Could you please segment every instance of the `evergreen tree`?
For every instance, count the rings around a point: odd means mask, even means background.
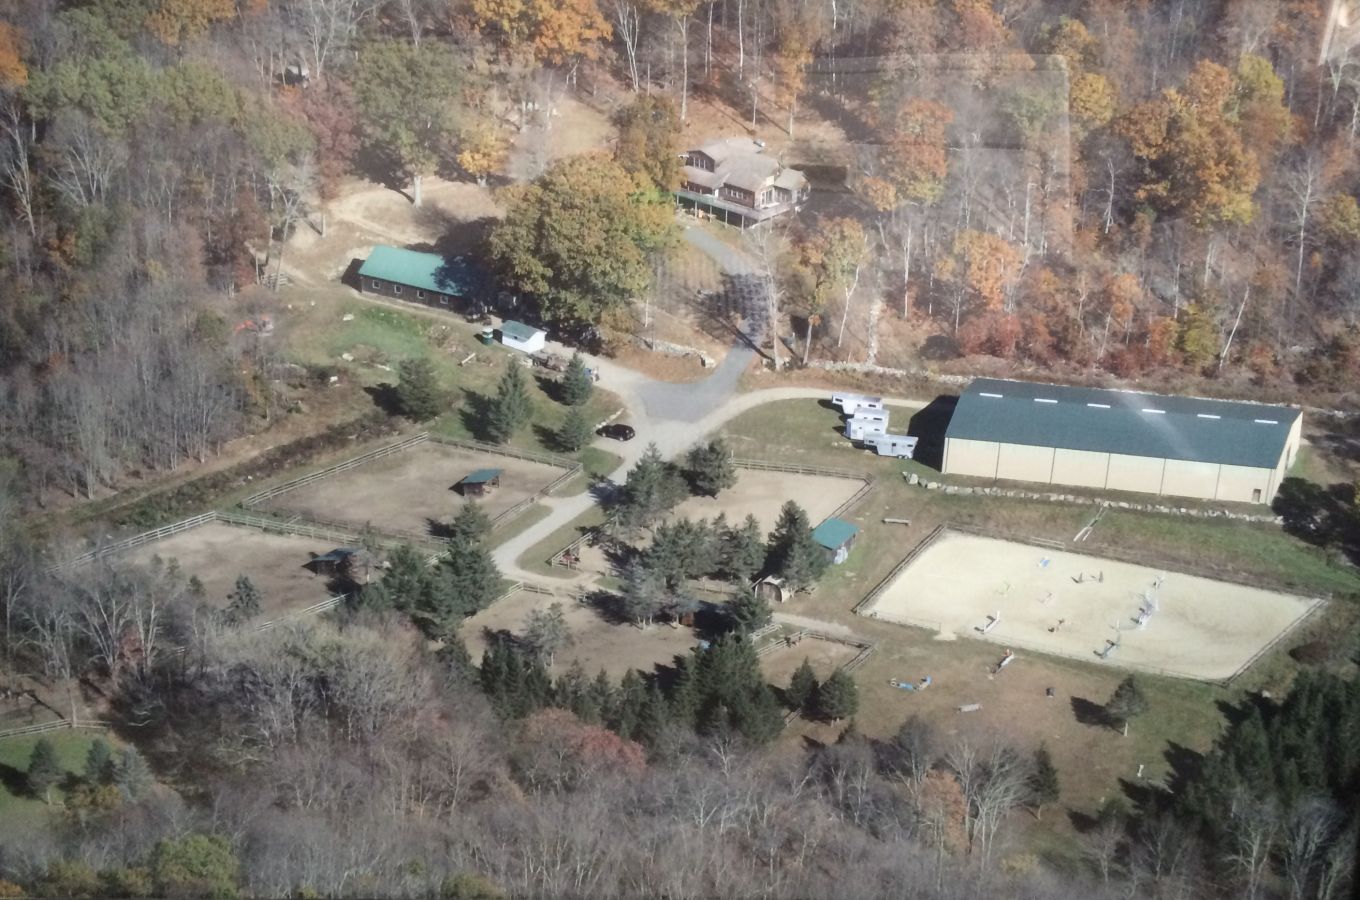
[[[676,678],[673,685],[670,698],[672,720],[691,728],[697,727],[697,717],[704,698],[700,675],[698,671],[700,664],[697,656],[692,655],[678,658]]]
[[[488,537],[492,529],[492,520],[476,501],[466,500],[448,527],[448,539],[454,543],[479,544]]]
[[[810,710],[812,700],[816,696],[819,684],[814,671],[806,657],[793,674],[785,693],[786,704],[791,709],[803,712]]]
[[[584,409],[580,407],[572,407],[567,413],[562,425],[556,434],[557,442],[562,449],[569,452],[577,452],[591,442],[593,434],[591,423]]]
[[[92,785],[108,784],[112,780],[114,763],[112,747],[102,738],[96,738],[92,743],[87,753],[83,773],[85,780]]]
[[[824,682],[817,688],[815,704],[819,717],[835,722],[854,715],[858,709],[858,689],[853,679],[842,670],[838,669]]]
[[[1147,700],[1134,675],[1128,675],[1117,687],[1103,708],[1106,719],[1112,727],[1122,728],[1123,733],[1127,735],[1129,721],[1146,710]]]
[[[705,444],[694,445],[686,455],[685,474],[694,493],[703,496],[717,497],[720,492],[734,486],[738,478],[729,447],[720,436]]]
[[[433,418],[439,414],[441,407],[440,393],[436,374],[432,362],[423,356],[401,360],[398,366],[398,382],[395,389],[395,396],[400,413],[415,422],[422,422]]]
[[[825,552],[812,537],[812,532],[806,512],[794,501],[787,501],[783,506],[775,529],[770,538],[768,557],[772,570],[784,580],[786,589],[793,591],[809,590],[822,575],[828,564]]]
[[[226,612],[227,621],[233,625],[241,625],[261,614],[262,600],[260,593],[249,577],[243,574],[236,579],[234,591],[229,595],[229,602]]]
[[[631,562],[625,569],[622,592],[622,605],[627,615],[639,625],[645,627],[651,624],[654,619],[664,606],[667,598],[664,580],[642,560]]]
[[[145,759],[135,747],[127,746],[118,755],[114,766],[113,781],[127,799],[138,800],[150,790],[154,782],[154,777]]]
[[[487,607],[499,595],[501,578],[489,551],[478,544],[458,542],[450,544],[436,571],[426,577],[417,596],[411,614],[431,638],[441,639],[455,634],[463,619]]]
[[[571,711],[578,719],[589,724],[598,724],[600,720],[600,710],[591,691],[591,684],[579,661],[574,661],[567,671],[558,677],[553,689],[553,705]]]
[[[727,579],[741,586],[749,585],[760,572],[765,564],[767,549],[759,523],[753,515],[749,514],[741,525],[727,530],[724,545],[725,554],[723,564],[724,575]]]
[[[653,681],[647,689],[644,703],[642,707],[637,728],[636,739],[650,747],[657,746],[670,725],[670,708],[658,683]]]
[[[684,481],[671,465],[663,460],[655,443],[649,445],[643,455],[628,473],[618,510],[619,523],[628,531],[648,528],[681,501],[687,493]]]
[[[637,670],[630,669],[621,680],[616,704],[610,726],[617,734],[629,740],[635,740],[639,733],[647,700],[647,688]]]
[[[33,796],[41,798],[47,803],[51,804],[51,790],[64,776],[52,742],[45,737],[40,737],[35,744],[30,756],[26,777],[27,788]]]
[[[591,683],[588,693],[588,697],[584,702],[598,711],[599,721],[604,722],[612,721],[617,703],[617,693],[606,672],[602,669]]]
[[[509,639],[501,639],[492,642],[485,652],[480,671],[482,687],[495,711],[504,718],[513,719],[522,718],[548,705],[552,698],[551,681],[545,668],[540,661],[526,654]]]
[[[574,407],[581,407],[588,403],[592,396],[593,390],[592,376],[587,370],[584,359],[579,352],[574,352],[562,377],[561,386],[563,401],[568,405]]]
[[[1060,786],[1058,773],[1046,745],[1042,744],[1034,753],[1033,768],[1027,781],[1037,820],[1041,816],[1043,807],[1056,802],[1060,795]]]
[[[738,629],[746,633],[751,633],[768,624],[772,618],[772,613],[768,602],[754,591],[743,591],[735,596],[727,605],[727,611]]]
[[[694,670],[694,694],[697,698],[695,719],[698,727],[705,731],[732,729],[754,742],[763,743],[773,739],[783,728],[783,718],[778,700],[764,679],[754,647],[740,633],[730,633],[716,640],[707,650],[695,652],[691,659]]]
[[[454,634],[445,638],[441,647],[435,652],[435,657],[444,676],[445,681],[449,686],[459,687],[475,682],[478,674],[476,665],[472,661],[469,651],[459,635]]]
[[[539,660],[551,667],[555,653],[572,642],[572,637],[566,621],[563,606],[560,602],[554,602],[545,610],[533,610],[528,619],[522,639],[524,643]]]
[[[486,424],[486,431],[496,443],[505,443],[530,420],[532,413],[532,404],[526,383],[517,360],[511,360],[498,386],[497,393],[491,403]]]

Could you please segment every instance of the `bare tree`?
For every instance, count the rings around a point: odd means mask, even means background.
[[[1243,788],[1232,800],[1228,825],[1231,839],[1228,861],[1242,878],[1245,898],[1256,898],[1267,870],[1280,827],[1280,816],[1273,799],[1255,796]]]
[[[641,76],[638,59],[638,44],[640,32],[641,14],[639,6],[630,0],[614,0],[614,6],[616,33],[623,45],[633,93],[638,93],[641,89]]]
[[[1323,186],[1322,164],[1318,157],[1310,153],[1302,158],[1289,172],[1284,180],[1284,188],[1289,206],[1289,219],[1292,229],[1292,240],[1296,247],[1296,262],[1292,301],[1286,311],[1287,317],[1292,319],[1292,303],[1300,299],[1303,265],[1308,239],[1308,230],[1313,208],[1321,199]]]
[[[333,55],[347,48],[355,37],[361,21],[381,6],[381,0],[297,0],[287,7],[307,53],[310,64],[310,77],[319,81],[324,78],[327,63]]]
[[[68,112],[58,119],[51,142],[56,149],[56,163],[49,179],[56,190],[77,208],[106,205],[115,175],[127,165],[128,151],[125,145],[99,128],[87,117],[80,113]]]
[[[18,99],[6,93],[0,93],[0,183],[9,189],[32,237],[36,237],[35,202],[35,181],[30,162],[31,133],[27,124],[23,121],[22,108]]]

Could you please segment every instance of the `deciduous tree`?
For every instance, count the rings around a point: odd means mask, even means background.
[[[516,186],[507,192],[507,216],[493,228],[489,240],[490,255],[507,287],[533,297],[545,319],[566,324],[594,324],[609,312],[623,309],[647,288],[652,270],[648,256],[666,250],[676,237],[670,203],[642,175],[630,175],[615,162],[600,155],[588,154],[561,159],[531,185]]]
[[[671,191],[680,185],[680,120],[674,105],[666,96],[659,94],[641,94],[615,114],[614,119],[618,132],[613,158],[628,172],[644,175],[658,190]]]

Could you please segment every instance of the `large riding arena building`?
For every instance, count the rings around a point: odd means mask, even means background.
[[[946,431],[942,470],[946,474],[1235,502],[1270,503],[1299,451],[1302,417],[1299,409],[1250,403],[978,378],[961,396]]]

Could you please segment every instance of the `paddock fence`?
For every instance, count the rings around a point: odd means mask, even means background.
[[[826,518],[839,517],[855,507],[867,495],[874,485],[873,477],[860,472],[835,468],[808,466],[734,457],[730,460],[735,467],[758,471],[768,471],[824,477],[844,478],[861,482],[861,487],[850,497],[831,512]]]
[[[873,618],[888,618],[873,611],[873,606],[879,598],[901,573],[915,561],[917,557],[937,541],[949,527],[945,523],[937,526],[924,538],[878,582],[852,610],[853,613]]]
[[[103,557],[116,554],[181,533],[214,521],[218,518],[218,513],[213,511],[152,529],[124,539],[96,548],[65,561],[49,567],[46,572],[53,573],[88,563]]]
[[[89,728],[102,730],[111,727],[111,723],[100,720],[73,720],[62,719],[53,721],[26,726],[0,731],[0,740],[45,733],[65,729]]]
[[[876,644],[857,638],[831,634],[815,629],[800,629],[757,649],[757,656],[765,656],[778,650],[793,647],[804,638],[809,638],[849,646],[858,650],[855,656],[837,669],[849,674],[860,668],[875,651]],[[791,710],[784,715],[784,722],[786,726],[799,718],[802,713],[798,710]],[[777,627],[777,623],[760,630],[765,633]]]
[[[309,474],[295,478],[247,497],[240,502],[241,506],[248,509],[255,507],[275,497],[387,456],[402,452],[425,442],[429,439],[428,433],[423,432],[406,439],[380,447]]]

